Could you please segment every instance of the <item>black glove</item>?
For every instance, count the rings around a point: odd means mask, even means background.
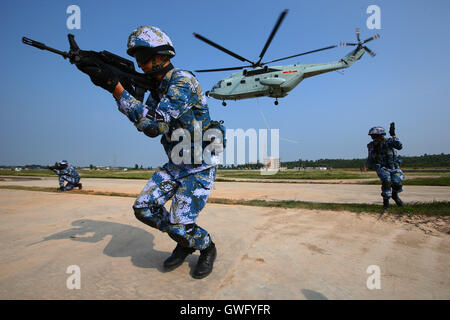
[[[114,90],[119,81],[119,77],[107,66],[101,63],[94,65],[77,65],[78,69],[90,76],[91,80],[94,84],[103,88],[111,93],[113,93]]]
[[[144,99],[138,99],[138,95],[130,80],[125,78],[120,78],[119,81],[122,84],[123,88],[135,98],[139,100]]]
[[[390,125],[389,134],[393,137],[395,137],[396,136],[395,131],[395,124],[393,121]]]

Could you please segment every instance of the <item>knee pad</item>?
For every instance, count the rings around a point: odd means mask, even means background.
[[[137,208],[133,206],[134,213],[136,218],[140,221],[154,228],[155,228],[159,229],[161,222],[160,224],[161,219],[159,215],[161,208],[157,207],[143,208]]]
[[[136,218],[142,222],[144,222],[145,218],[151,213],[149,209],[147,208],[137,208],[133,207],[134,213]]]
[[[387,180],[383,180],[385,181],[382,181],[382,188],[383,190],[387,190],[391,189],[391,182]]]
[[[393,192],[398,193],[400,193],[402,190],[402,185],[400,184],[392,184],[392,188]]]
[[[386,199],[389,199],[391,196],[392,195],[391,190],[391,182],[387,180],[383,180],[385,181],[382,181],[382,191],[381,196]]]
[[[71,183],[68,183],[63,187],[64,191],[68,191],[72,190],[75,186],[75,185]]]
[[[194,224],[183,225],[181,224],[170,224],[169,228],[167,232],[170,238],[172,239],[179,244],[184,247],[190,247],[191,245],[190,240],[189,242],[188,237],[192,236],[195,232],[195,229],[196,225]]]

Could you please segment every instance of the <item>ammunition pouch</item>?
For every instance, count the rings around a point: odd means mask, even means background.
[[[226,147],[226,131],[225,126],[223,126],[224,121],[222,120],[218,121],[212,120],[207,127],[206,130],[211,129],[217,129],[221,131],[222,135],[222,139],[223,149],[227,148]]]

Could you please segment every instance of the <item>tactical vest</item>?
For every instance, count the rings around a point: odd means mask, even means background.
[[[395,149],[391,147],[387,144],[388,140],[384,140],[380,142],[375,142],[373,141],[368,144],[368,149],[369,153],[367,163],[369,169],[375,169],[377,164],[388,169],[395,169],[399,168],[400,160]]]
[[[182,140],[176,141],[172,141],[171,138],[174,132],[180,128],[188,131],[191,139],[191,146],[190,150],[191,158],[191,164],[202,164],[200,163],[195,163],[195,159],[202,159],[202,158],[198,151],[204,152],[202,151],[212,142],[208,141],[203,141],[203,134],[209,129],[214,128],[218,129],[222,132],[223,140],[223,145],[225,148],[225,127],[222,125],[223,121],[214,121],[210,119],[209,110],[207,107],[200,104],[193,104],[191,109],[177,119],[171,118],[169,124],[168,122],[169,127],[168,131],[161,136],[161,142],[170,160],[172,149]],[[201,150],[196,150],[195,145],[195,138],[199,138],[202,139],[201,144]],[[172,69],[165,75],[170,79],[169,83],[171,82],[176,69]],[[194,119],[201,128],[197,131],[197,135],[201,133],[201,137],[196,137],[194,125],[195,124]],[[159,102],[160,99],[158,94],[152,94],[152,98]],[[183,150],[180,151],[179,157],[183,157]],[[167,94],[164,91],[162,95]]]

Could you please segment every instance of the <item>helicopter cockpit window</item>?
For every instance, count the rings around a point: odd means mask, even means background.
[[[241,80],[240,83],[243,84],[247,81],[244,80]]]
[[[221,88],[222,79],[221,81],[220,79],[220,81],[216,83],[213,87],[213,89]]]
[[[227,86],[231,86],[232,84],[232,82],[227,82]]]
[[[261,74],[273,72],[280,71],[282,70],[271,68],[263,68],[261,69],[251,70],[247,71],[246,75],[247,77]]]

